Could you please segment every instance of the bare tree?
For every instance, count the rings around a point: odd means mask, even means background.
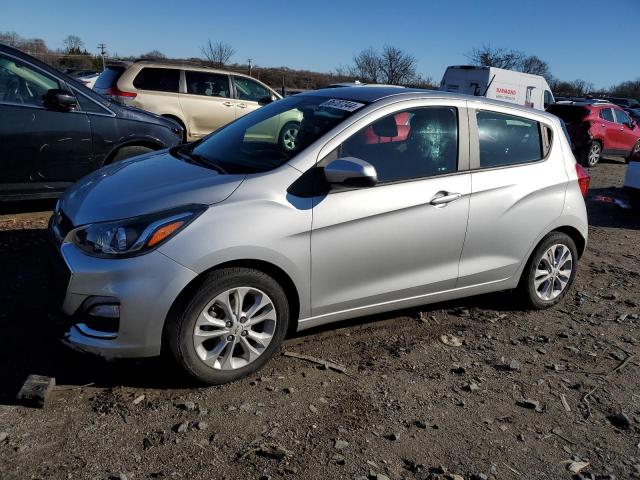
[[[548,79],[551,78],[551,75],[549,67],[547,63],[536,56],[532,55],[533,56],[527,56],[523,58],[517,69],[523,72],[542,76]]]
[[[81,53],[84,47],[84,43],[79,36],[73,35],[68,35],[63,41],[64,46],[66,54],[77,54]]]
[[[22,38],[14,31],[9,32],[0,32],[0,42],[13,47],[17,47],[20,45]]]
[[[350,69],[350,75],[361,81],[368,83],[378,83],[381,74],[380,55],[371,47],[370,47],[353,56],[354,65]]]
[[[158,60],[166,59],[167,58],[165,54],[164,54],[158,50],[152,50],[140,56],[141,59]]]
[[[589,94],[594,88],[594,84],[581,79],[577,79],[569,83],[571,86],[575,95],[579,96],[583,96]]]
[[[201,46],[202,53],[208,62],[213,66],[218,67],[224,67],[235,53],[235,49],[229,44],[224,42],[218,41],[214,43],[209,39],[206,45]]]
[[[412,82],[416,76],[416,61],[415,57],[393,46],[385,45],[380,56],[380,70],[382,82],[389,84],[398,85]]]
[[[473,65],[482,66],[494,67],[512,70],[515,69],[522,64],[524,54],[520,51],[501,48],[494,48],[489,45],[483,45],[482,47],[473,49],[466,55]]]

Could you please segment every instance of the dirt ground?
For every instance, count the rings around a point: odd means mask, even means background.
[[[312,363],[279,355],[255,376],[223,387],[195,388],[162,360],[108,362],[69,351],[55,339],[60,315],[49,283],[45,259],[46,227],[51,201],[4,207],[0,221],[0,479],[341,479],[553,479],[574,478],[624,479],[640,477],[640,215],[596,199],[601,195],[618,195],[625,169],[622,163],[604,160],[593,173],[588,205],[591,225],[589,244],[572,291],[558,307],[542,312],[520,311],[509,293],[478,297],[334,325],[300,334],[286,341],[283,350],[331,360],[347,367],[346,374],[320,368]],[[55,377],[58,384],[45,410],[16,405],[16,394],[29,373]],[[445,345],[440,339],[444,333],[459,338],[461,346]]]

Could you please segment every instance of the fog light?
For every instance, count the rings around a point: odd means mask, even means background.
[[[97,317],[108,318],[120,318],[120,306],[116,304],[100,304],[92,307],[89,312],[89,315]]]

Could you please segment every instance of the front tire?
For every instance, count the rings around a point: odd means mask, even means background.
[[[166,331],[166,341],[174,357],[187,374],[204,383],[213,385],[226,383],[240,379],[258,370],[278,351],[288,329],[289,317],[289,305],[283,289],[272,277],[260,271],[247,268],[227,268],[214,271],[207,275],[201,286],[192,296],[183,312],[170,319]]]
[[[553,232],[544,238],[532,254],[523,272],[518,289],[521,297],[526,307],[534,309],[545,309],[557,304],[564,297],[574,281],[577,269],[578,254],[575,242],[566,234],[559,232]]]
[[[297,136],[299,131],[300,123],[291,121],[286,123],[281,130],[279,136],[279,144],[283,150],[288,151],[286,152],[293,151],[297,148]]]
[[[640,161],[640,141],[638,141],[630,153],[625,159],[625,163],[629,163],[633,160],[635,160]]]
[[[123,147],[118,150],[113,158],[110,163],[115,163],[132,157],[137,156],[148,153],[154,151],[151,148],[142,146],[126,146],[128,147]]]

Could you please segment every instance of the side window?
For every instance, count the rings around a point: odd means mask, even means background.
[[[53,78],[48,76],[20,61],[11,57],[0,54],[0,102],[38,106],[43,106],[42,97],[48,90],[61,88],[59,82]]]
[[[258,101],[263,98],[267,97],[271,97],[272,93],[266,88],[254,81],[244,77],[239,77],[233,76],[233,79],[238,99],[249,101]]]
[[[477,120],[480,149],[480,167],[485,168],[518,164],[536,161],[543,158],[540,125],[535,121],[520,117],[489,111],[477,111],[476,116]]]
[[[76,91],[73,91],[79,103],[81,110],[85,112],[90,113],[110,114],[110,112],[82,94]]]
[[[185,71],[185,74],[187,93],[197,95],[212,97],[216,97],[231,98],[229,79],[228,75],[200,71]]]
[[[627,125],[631,123],[631,120],[627,113],[622,110],[616,109],[614,109],[617,124],[623,124]]]
[[[546,90],[544,92],[544,109],[547,109],[547,107],[554,103],[554,99],[553,96],[550,91]]]
[[[601,109],[599,114],[600,118],[606,121],[613,122],[614,122],[613,114],[611,108],[604,108],[602,109]]]
[[[177,93],[179,90],[179,83],[180,71],[176,69],[162,68],[151,68],[145,67],[137,74],[133,82],[134,87],[141,90],[159,91]]]
[[[448,107],[427,107],[402,111],[385,117],[362,129],[342,144],[340,150],[340,157],[354,157],[367,161],[375,167],[380,183],[408,180],[450,173],[457,171],[458,143],[458,130],[457,109]]]

